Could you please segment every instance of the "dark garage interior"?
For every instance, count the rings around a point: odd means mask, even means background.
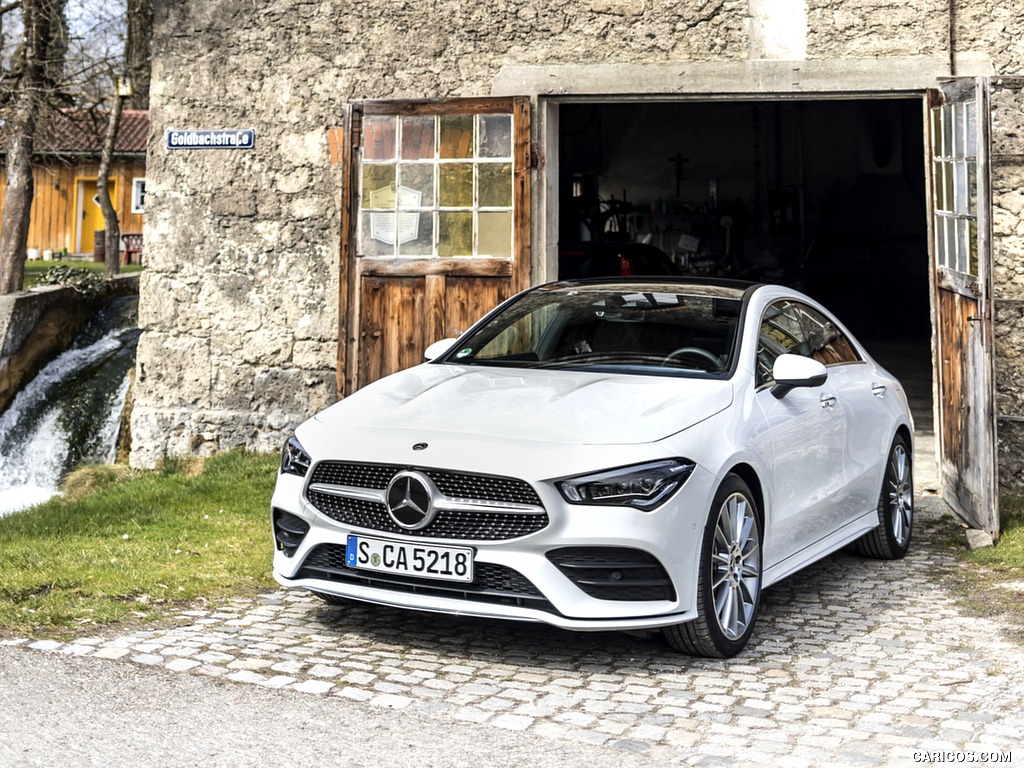
[[[559,229],[560,253],[586,250],[595,241],[646,243],[661,249],[684,274],[726,276],[786,284],[802,290],[828,306],[862,341],[922,341],[926,350],[930,331],[922,103],[918,99],[900,99],[590,103],[560,106]]]
[[[922,100],[918,98],[755,101],[568,103],[560,104],[559,221],[560,277],[572,276],[573,254],[621,249],[623,243],[645,243],[660,250],[683,274],[723,276],[785,284],[821,300],[867,347],[870,353],[902,381],[912,402],[917,432],[916,450],[920,487],[935,486],[926,194]]]

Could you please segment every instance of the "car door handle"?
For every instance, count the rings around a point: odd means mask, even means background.
[[[887,389],[885,385],[874,383],[872,386],[872,394],[878,397],[883,397],[885,394]]]
[[[834,396],[822,395],[820,399],[821,407],[824,408],[830,408],[834,406],[836,402],[837,398]]]

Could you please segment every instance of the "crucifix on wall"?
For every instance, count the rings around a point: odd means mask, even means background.
[[[671,157],[667,160],[675,165],[675,197],[679,199],[681,192],[681,183],[683,175],[683,165],[690,159],[682,157],[681,153],[677,153],[674,157]]]

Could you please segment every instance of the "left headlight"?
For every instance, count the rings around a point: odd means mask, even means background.
[[[310,468],[311,460],[310,456],[305,451],[295,436],[291,436],[286,442],[282,451],[280,470],[282,473],[295,475],[300,477],[304,477]]]
[[[558,481],[556,485],[567,502],[575,504],[628,506],[645,511],[654,510],[670,497],[688,478],[695,468],[695,464],[683,459],[670,459],[660,461],[624,467]]]

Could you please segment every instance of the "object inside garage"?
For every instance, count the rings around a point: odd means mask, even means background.
[[[602,241],[646,243],[662,250],[682,272],[775,282],[797,287],[826,304],[862,341],[919,341],[926,357],[930,332],[922,102],[907,98],[811,101],[568,103],[560,105],[559,214],[560,278],[571,274],[575,260]]]

